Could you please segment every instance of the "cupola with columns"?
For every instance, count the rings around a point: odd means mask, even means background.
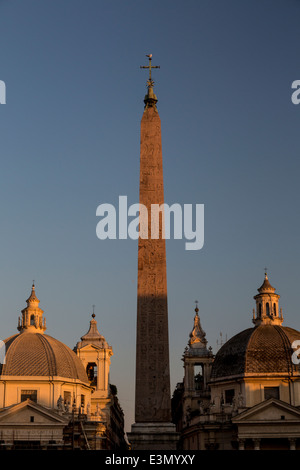
[[[279,310],[279,301],[280,295],[275,293],[276,289],[270,284],[266,271],[264,281],[260,288],[258,288],[258,294],[253,297],[256,301],[256,312],[253,308],[253,323],[257,326],[261,324],[281,325],[283,321],[282,309]]]
[[[46,329],[46,321],[43,317],[43,310],[39,306],[39,300],[36,295],[35,290],[35,285],[33,281],[30,297],[26,300],[27,306],[21,311],[22,315],[18,322],[18,329],[21,333],[26,332],[34,332],[43,333]]]

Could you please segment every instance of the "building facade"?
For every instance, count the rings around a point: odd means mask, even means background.
[[[46,322],[33,285],[30,295],[18,323],[19,333],[4,340],[5,348],[5,356],[0,366],[0,449],[51,449],[113,449],[126,447],[124,435],[124,416],[116,395],[116,388],[108,384],[110,357],[113,353],[111,348],[97,330],[97,324],[93,315],[88,333],[82,337],[73,350],[61,342],[45,333]]]
[[[244,330],[227,341],[213,357],[211,349],[206,349],[205,334],[201,328],[197,311],[194,322],[194,328],[190,336],[189,344],[183,355],[184,369],[184,381],[177,386],[172,398],[173,418],[181,437],[179,447],[186,450],[207,449],[229,450],[236,449],[261,449],[265,450],[278,449],[300,449],[300,374],[299,365],[292,360],[294,351],[293,343],[300,340],[300,332],[292,328],[282,325],[283,319],[282,311],[279,307],[279,297],[265,273],[265,278],[255,297],[256,307],[253,312],[254,327]]]

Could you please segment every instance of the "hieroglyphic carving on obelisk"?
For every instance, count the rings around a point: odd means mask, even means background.
[[[163,172],[161,138],[161,122],[156,106],[157,99],[153,91],[153,81],[151,75],[151,68],[157,68],[151,65],[151,56],[149,56],[149,66],[145,67],[149,69],[148,92],[144,99],[145,107],[141,122],[140,147],[140,190],[139,195],[140,203],[148,209],[148,237],[139,238],[138,253],[137,332],[136,357],[135,423],[160,422],[171,422],[170,376],[169,361],[168,317],[167,294],[166,255],[165,241],[162,236],[162,228],[160,223],[158,239],[151,239],[151,204],[164,204]]]

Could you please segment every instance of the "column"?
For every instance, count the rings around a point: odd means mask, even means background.
[[[290,450],[296,450],[296,438],[289,438],[290,448]]]
[[[239,445],[238,449],[241,450],[245,450],[245,439],[238,439],[238,445]]]
[[[261,439],[257,438],[253,439],[254,446],[254,450],[260,450],[260,443]]]

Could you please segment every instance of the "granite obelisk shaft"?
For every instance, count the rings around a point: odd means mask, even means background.
[[[160,205],[164,203],[163,166],[162,161],[161,128],[160,118],[156,106],[151,104],[145,107],[141,122],[140,149],[140,191],[139,195],[140,203],[146,207],[148,212],[148,236],[144,238],[139,237],[138,256],[138,287],[137,310],[136,373],[135,423],[159,422],[170,423],[171,417],[168,322],[166,255],[165,240],[162,235],[162,226],[160,222],[158,238],[152,238],[153,218],[151,222],[151,212],[153,204]],[[141,213],[140,215],[140,230],[141,228]]]

